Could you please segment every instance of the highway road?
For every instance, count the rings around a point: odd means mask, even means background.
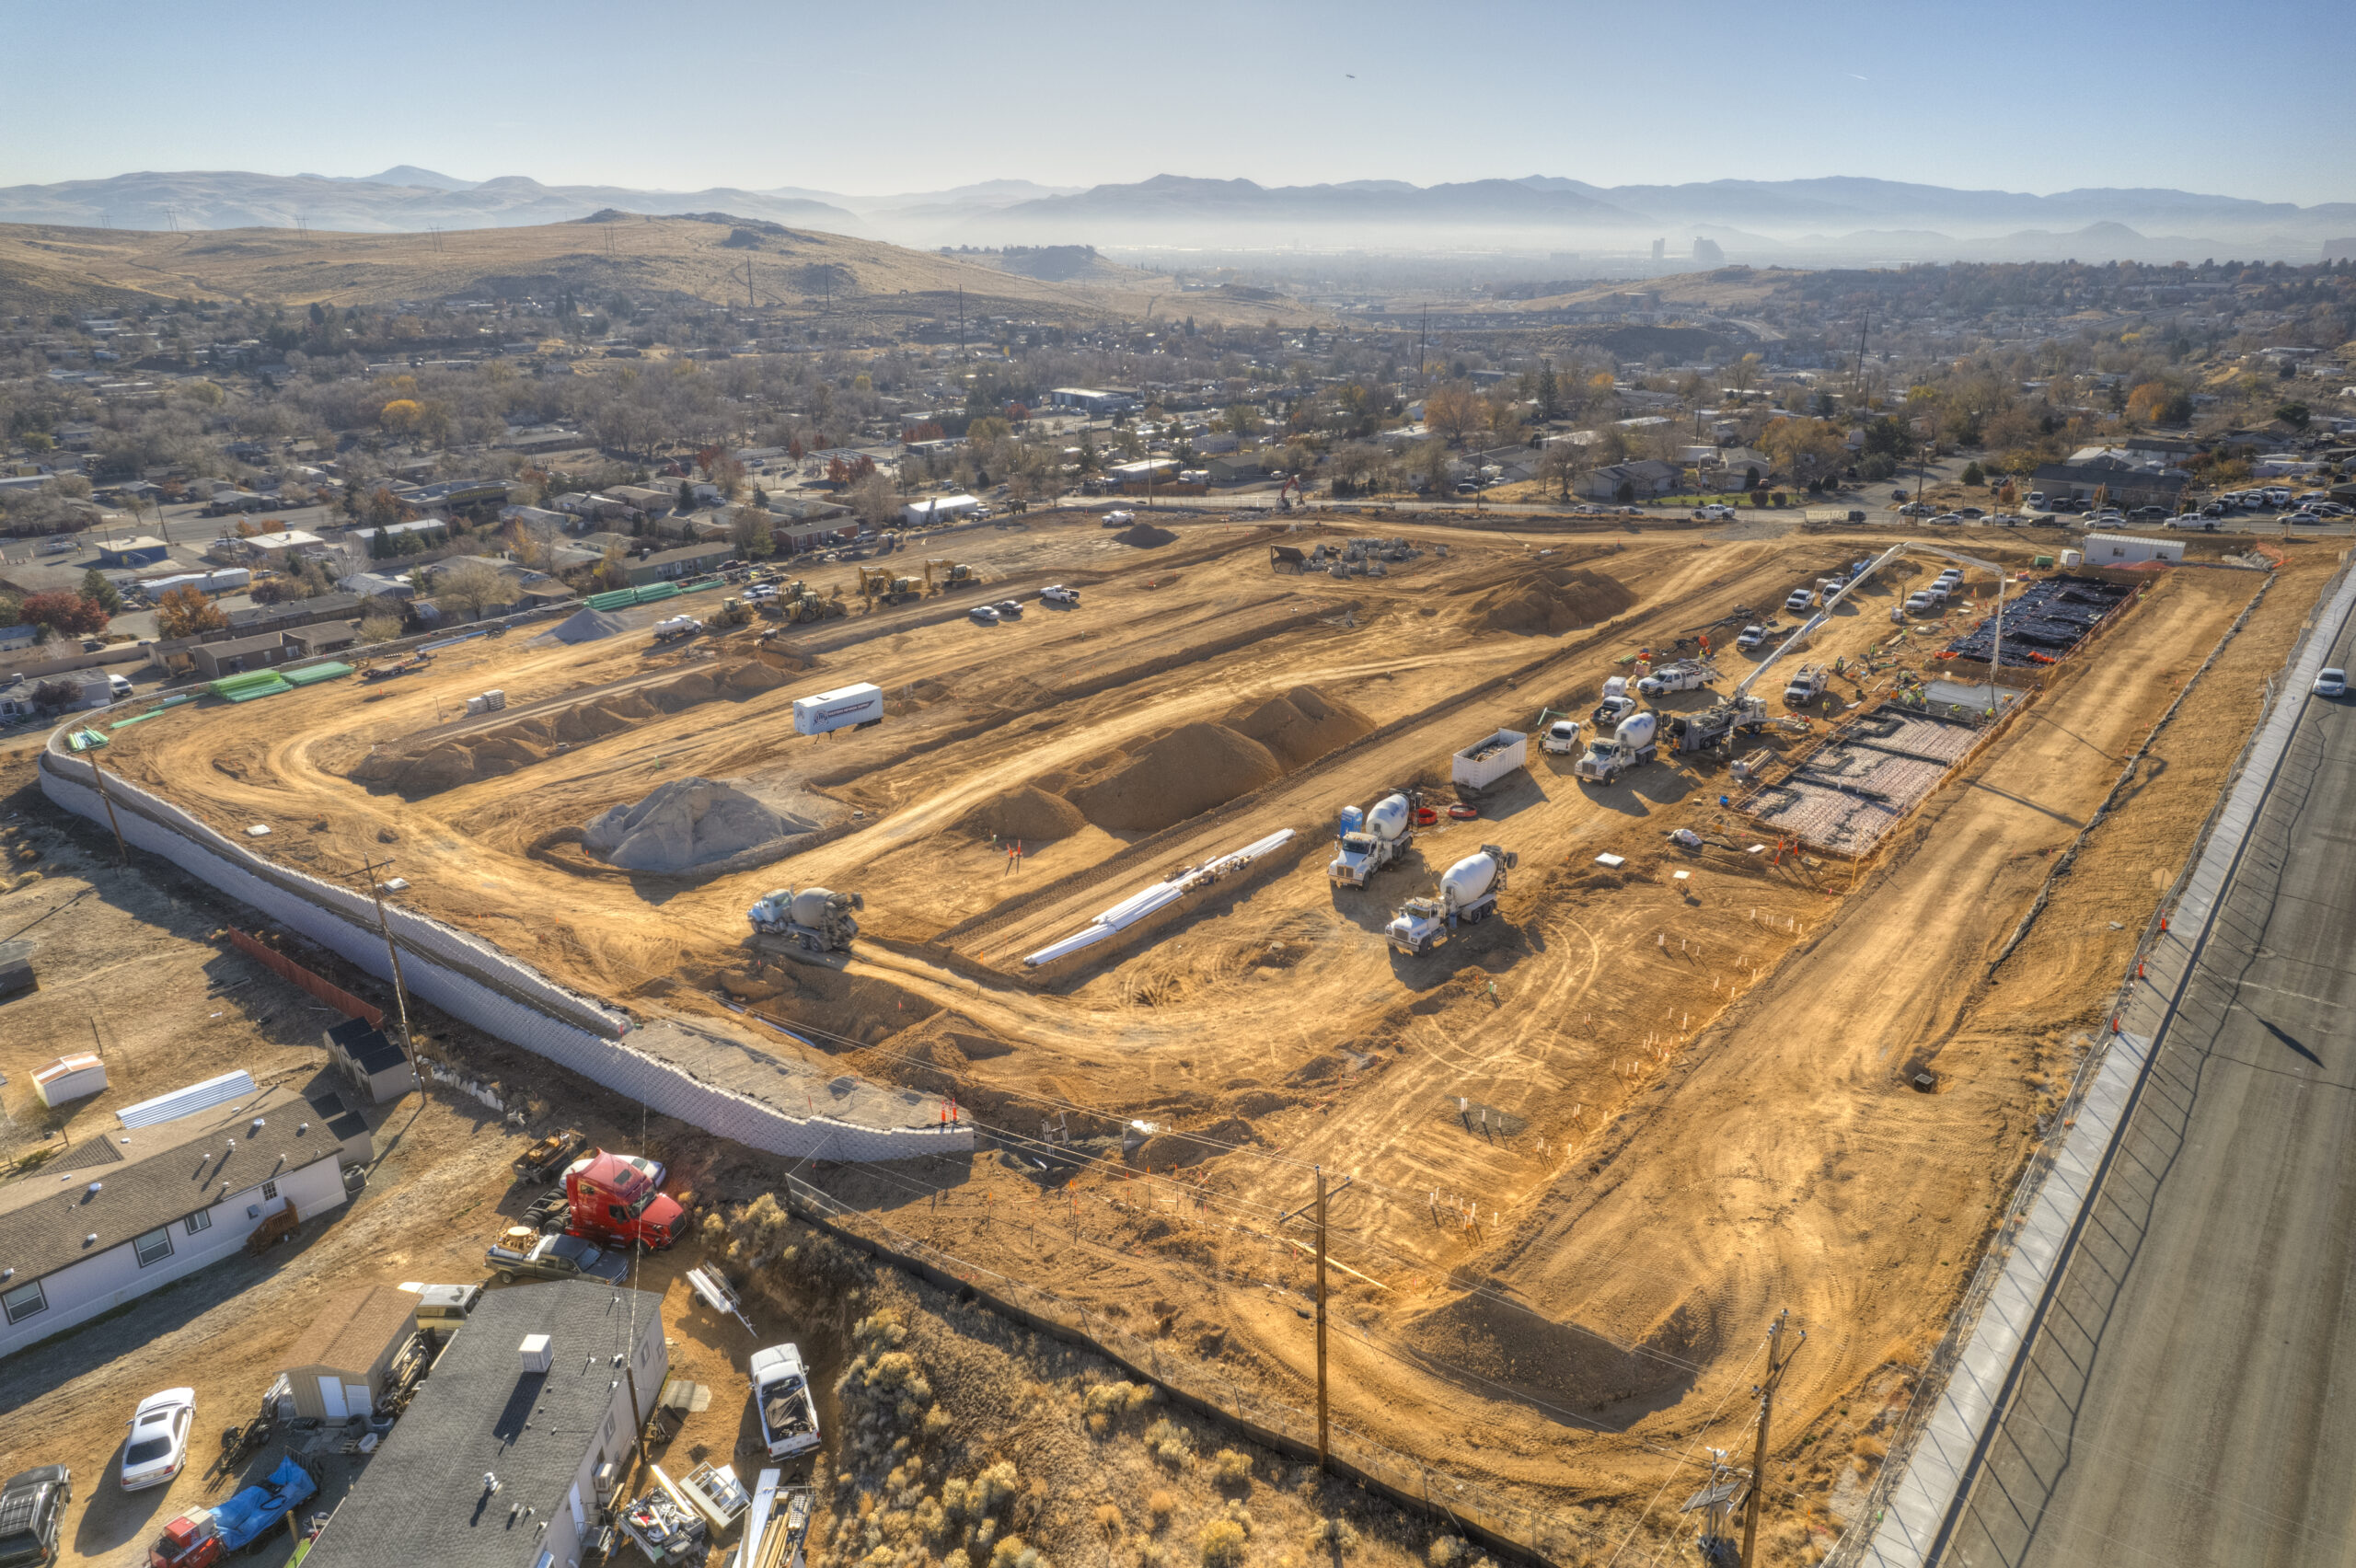
[[[1941,1562],[2027,1568],[2356,1563],[2356,703],[2292,696],[2307,706],[2079,1241]],[[2350,663],[2355,628],[2342,629],[2331,663]]]

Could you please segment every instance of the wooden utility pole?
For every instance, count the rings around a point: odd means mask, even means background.
[[[412,1071],[413,1079],[422,1087],[422,1075],[418,1066],[406,1004],[405,987],[397,944],[391,935],[383,898],[383,889],[377,876],[378,870],[388,870],[393,862],[389,859],[380,867],[364,859],[363,869],[375,906],[380,933],[387,946],[403,1049]]]
[[[1328,1470],[1329,1442],[1329,1413],[1327,1367],[1327,1290],[1326,1286],[1327,1215],[1325,1182],[1321,1165],[1316,1168],[1316,1200],[1315,1341],[1317,1384],[1318,1463],[1321,1475]]]
[[[97,790],[106,809],[109,820],[118,847],[119,863],[127,867],[127,851],[110,796],[105,786],[98,746],[93,745],[87,754],[93,772],[93,777]]]
[[[1744,1505],[1744,1522],[1740,1559],[1741,1568],[1753,1568],[1756,1534],[1762,1505],[1773,1398],[1782,1377],[1798,1345],[1793,1345],[1791,1354],[1783,1351],[1783,1338],[1789,1309],[1780,1312],[1769,1333],[1769,1365],[1765,1380],[1757,1389],[1760,1403],[1750,1484]],[[1799,1343],[1805,1343],[1806,1330],[1801,1330]]]

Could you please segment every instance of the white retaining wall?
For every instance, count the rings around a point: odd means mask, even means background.
[[[701,1081],[684,1068],[649,1057],[621,1043],[631,1026],[628,1015],[563,987],[488,943],[414,911],[388,905],[386,917],[403,955],[403,980],[410,993],[502,1040],[531,1051],[656,1112],[774,1155],[846,1161],[884,1160],[973,1148],[971,1127],[870,1128],[827,1118],[793,1117],[763,1102]],[[342,956],[369,974],[389,981],[389,962],[370,900],[356,892],[261,859],[168,802],[109,771],[104,786],[125,839]],[[40,756],[40,787],[52,803],[105,827],[109,820],[87,760],[72,754],[60,729]]]

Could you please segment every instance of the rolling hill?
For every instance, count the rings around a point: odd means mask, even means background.
[[[0,225],[0,307],[19,311],[130,308],[141,300],[193,298],[343,305],[446,299],[659,293],[741,305],[751,294],[761,309],[800,308],[805,300],[830,296],[836,308],[903,320],[953,316],[961,289],[968,318],[997,315],[1075,319],[1141,317],[1176,293],[1165,278],[1094,258],[1061,278],[1020,275],[984,259],[909,249],[872,240],[745,221],[724,214],[661,218],[617,213],[564,224],[425,234],[341,234],[261,228],[179,233]],[[1225,298],[1214,292],[1185,294],[1184,312],[1205,321],[1313,320],[1319,314],[1279,300]]]

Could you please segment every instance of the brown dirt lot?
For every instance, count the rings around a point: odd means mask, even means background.
[[[767,690],[728,692],[413,798],[352,780],[368,751],[438,744],[631,681],[674,682],[742,662],[649,650],[642,631],[583,646],[472,644],[384,691],[316,688],[239,709],[194,708],[124,732],[109,761],[229,829],[271,821],[269,851],[313,870],[347,864],[390,840],[414,902],[585,989],[742,1029],[712,995],[723,981],[870,1076],[946,1090],[1016,1142],[954,1171],[837,1171],[834,1190],[928,1242],[1116,1316],[1158,1298],[1152,1332],[1264,1397],[1302,1402],[1309,1363],[1298,1225],[1313,1163],[1355,1184],[1335,1202],[1333,1256],[1355,1271],[1336,1345],[1337,1421],[1507,1493],[1633,1528],[1702,1444],[1730,1446],[1761,1332],[1784,1306],[1812,1332],[1790,1389],[1779,1551],[1834,1528],[1908,1377],[1937,1332],[2082,1036],[2255,717],[2254,681],[2277,664],[2332,563],[2302,550],[2165,738],[2140,792],[2085,853],[2027,943],[1990,980],[1984,965],[2134,746],[2258,586],[2250,572],[2154,572],[2149,594],[1864,866],[1751,854],[1721,762],[1666,758],[1607,790],[1577,784],[1556,755],[1531,765],[1363,890],[1333,889],[1322,870],[1334,812],[1401,783],[1444,780],[1450,749],[1546,707],[1580,714],[1632,652],[1707,629],[1723,648],[1745,613],[1888,541],[1863,532],[1786,538],[1584,537],[1552,548],[1449,527],[1449,548],[1373,579],[1270,576],[1262,528],[1182,525],[1178,543],[1139,552],[1080,520],[963,544],[999,583],[1079,582],[1083,608],[976,628],[956,597],[801,629],[818,667]],[[636,878],[549,859],[549,836],[688,773],[824,796],[860,814],[846,833],[759,871],[698,880]],[[1020,958],[1145,882],[1287,825],[1303,851],[1108,961],[1041,985]],[[845,971],[748,969],[741,909],[769,886],[816,882],[862,892],[870,936]],[[1393,954],[1380,934],[1393,905],[1485,841],[1520,854],[1502,915],[1419,959]],[[1937,641],[1895,636],[1880,589],[1819,635],[1809,660],[1878,658],[1865,684],[1839,683],[1835,713],[1872,696]],[[885,686],[891,722],[824,741],[790,736],[790,697],[857,678]],[[1275,699],[1326,705],[1356,737],[1324,751],[1258,719]],[[1057,1117],[1096,1159],[1067,1179],[1030,1139]],[[1057,829],[1016,864],[989,838],[1017,813]],[[497,684],[510,712],[448,727],[457,698]],[[1555,630],[1552,602],[1592,593],[1584,611],[1616,618]],[[1953,1092],[1915,1095],[1902,1071],[1929,1062]],[[1973,546],[2017,567],[2039,543]],[[1664,842],[1680,825],[1714,841],[1692,853]]]

